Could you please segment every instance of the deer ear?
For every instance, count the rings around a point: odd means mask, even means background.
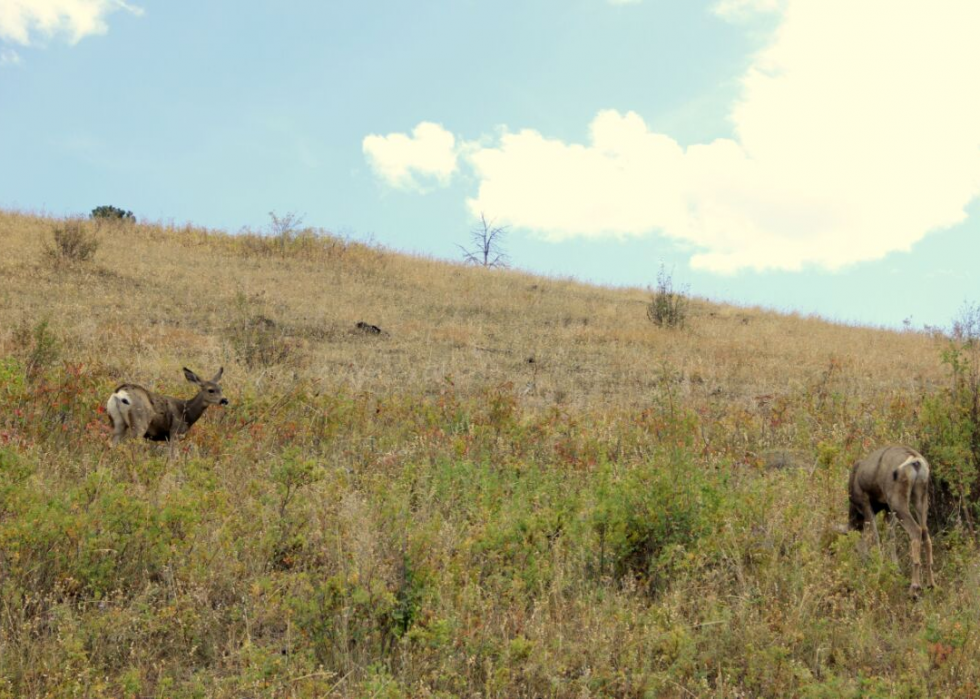
[[[192,383],[200,385],[201,381],[197,375],[192,371],[184,366],[183,370],[186,380]]]
[[[211,381],[214,383],[218,383],[220,380],[223,373],[223,368],[222,366],[212,379]]]

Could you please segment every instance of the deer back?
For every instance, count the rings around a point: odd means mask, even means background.
[[[926,487],[930,473],[928,461],[917,451],[909,447],[900,445],[880,448],[865,458],[855,463],[850,478],[850,490],[852,499],[862,492],[869,496],[873,505],[891,505],[895,496],[907,501],[911,488]]]

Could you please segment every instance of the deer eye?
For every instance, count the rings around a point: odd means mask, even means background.
[[[208,392],[213,394],[216,391],[213,389],[208,389]]]

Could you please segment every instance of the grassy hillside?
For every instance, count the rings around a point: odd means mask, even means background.
[[[0,211],[0,696],[214,697],[973,696],[980,690],[980,575],[971,522],[978,437],[968,404],[977,348],[960,338],[860,328],[693,299],[686,328],[659,329],[645,317],[650,294],[442,263],[309,233],[285,241],[182,227],[84,223],[99,248],[87,262],[58,259],[52,233],[66,222]],[[836,530],[846,521],[848,465],[875,446],[897,440],[922,447],[944,484],[935,529],[938,589],[910,600],[905,536],[889,536],[882,552]],[[192,396],[182,366],[209,377],[222,365],[228,409],[211,408],[168,463],[166,446],[134,442],[110,451],[104,402],[116,384],[131,380],[171,395]],[[361,321],[381,327],[381,335],[358,330]]]

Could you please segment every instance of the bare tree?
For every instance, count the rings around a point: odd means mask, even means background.
[[[282,216],[278,216],[274,211],[269,211],[270,223],[270,235],[280,241],[281,254],[284,256],[286,247],[302,224],[305,217],[292,212],[288,212]]]
[[[475,264],[488,268],[506,268],[509,262],[509,258],[502,248],[502,240],[507,230],[507,226],[494,226],[492,221],[488,221],[485,214],[481,213],[480,224],[471,231],[471,241],[474,247],[473,249],[468,249],[460,245],[467,263]]]

